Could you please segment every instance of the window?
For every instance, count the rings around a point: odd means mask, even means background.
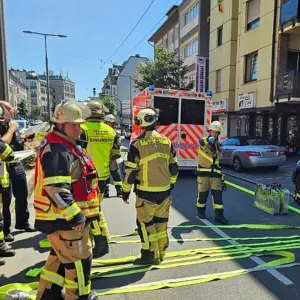
[[[189,124],[200,125],[204,125],[205,107],[205,101],[197,100],[183,99],[182,97],[181,112],[181,124]]]
[[[199,15],[199,11],[200,7],[199,3],[198,3],[188,11],[185,15],[185,25],[186,25],[192,21],[195,17]]]
[[[217,70],[216,73],[216,92],[221,92],[222,88],[221,72],[221,70]]]
[[[198,40],[195,40],[195,41],[191,43],[184,48],[184,57],[188,57],[192,55],[197,53],[198,51]]]
[[[250,30],[255,28],[259,26],[260,24],[260,0],[249,0],[247,4],[247,30]]]
[[[158,123],[159,125],[166,126],[172,124],[177,124],[178,122],[178,106],[179,106],[178,102],[178,98],[160,97],[155,96],[154,99],[154,107],[159,110],[159,114]]]
[[[246,83],[258,80],[257,79],[258,59],[258,52],[256,52],[246,56],[245,63],[245,83]]]
[[[222,26],[218,28],[217,31],[217,44],[218,46],[222,45],[223,41],[222,43],[223,33],[223,26]]]

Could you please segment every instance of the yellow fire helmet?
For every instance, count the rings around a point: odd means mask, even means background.
[[[103,116],[105,112],[105,108],[102,102],[100,101],[96,101],[94,100],[89,102],[88,101],[87,106],[90,108],[91,112],[91,117],[103,117]]]
[[[109,122],[114,123],[115,121],[115,116],[113,114],[109,114],[105,116],[103,120],[106,122]]]
[[[57,105],[55,108],[54,114],[52,120],[53,123],[84,123],[86,120],[91,114],[91,112],[89,108],[85,105],[83,105],[77,102],[72,101],[69,102],[63,102]]]
[[[134,119],[135,124],[142,127],[148,127],[154,124],[158,119],[158,112],[154,109],[150,108],[147,108],[140,110],[137,115]]]
[[[209,129],[210,130],[221,132],[223,128],[222,129],[222,124],[218,121],[214,121],[210,124]]]

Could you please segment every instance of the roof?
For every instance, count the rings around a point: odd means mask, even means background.
[[[168,17],[165,21],[154,33],[148,40],[148,41],[153,42],[156,36],[163,31],[164,27],[168,24],[172,16],[178,11],[179,7],[178,5],[174,5],[167,11],[166,16]]]

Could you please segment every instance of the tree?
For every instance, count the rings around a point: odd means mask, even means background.
[[[21,117],[26,118],[28,114],[28,111],[26,102],[23,99],[18,105],[18,113]]]
[[[172,51],[167,50],[162,47],[156,47],[154,51],[154,60],[149,61],[138,66],[138,70],[141,75],[142,79],[140,80],[135,80],[135,87],[141,90],[145,89],[150,85],[154,85],[155,87],[162,88],[189,90],[193,89],[194,83],[188,80],[186,76],[188,69],[183,60],[176,58],[176,53]]]
[[[109,96],[105,96],[100,98],[101,102],[109,109],[109,113],[111,114],[115,114],[116,112],[116,104],[114,98]]]
[[[30,117],[33,119],[38,119],[41,115],[41,107],[37,105],[32,105],[32,107]]]

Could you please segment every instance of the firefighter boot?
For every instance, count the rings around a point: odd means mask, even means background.
[[[98,235],[94,235],[93,237],[94,241],[94,245],[95,243],[93,250],[93,258],[99,258],[109,253],[109,249],[107,237],[106,236]]]
[[[223,214],[223,210],[221,209],[217,209],[219,210],[215,210],[215,222],[216,222],[222,225],[228,225],[229,223],[229,221],[225,218]]]
[[[197,217],[200,219],[205,219],[205,208],[206,207],[202,208],[197,207],[197,213],[198,211]]]
[[[160,263],[159,259],[154,259],[154,253],[149,250],[145,250],[141,249],[141,258],[139,258],[134,261],[134,265],[158,265]]]
[[[12,250],[10,246],[9,246],[5,243],[3,243],[0,247],[0,257],[11,257],[15,256],[16,252],[13,250]]]
[[[115,186],[117,194],[117,197],[122,197],[122,186],[118,185],[116,186]]]

